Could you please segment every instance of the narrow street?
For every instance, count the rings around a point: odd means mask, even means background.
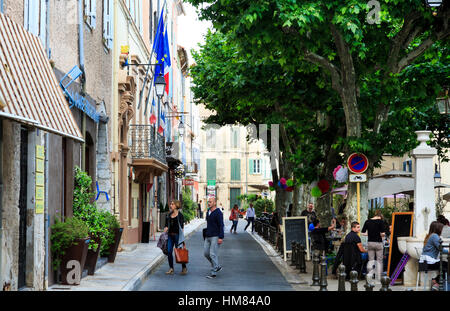
[[[217,279],[207,279],[210,269],[210,264],[203,255],[203,245],[202,230],[200,229],[188,239],[186,244],[189,251],[190,262],[187,267],[188,275],[180,275],[181,265],[175,264],[175,275],[166,275],[165,272],[169,269],[167,259],[154,271],[140,289],[142,291],[233,291],[292,291],[293,289],[257,242],[252,238],[251,234],[243,231],[247,222],[240,219],[236,234],[230,234],[229,230],[231,226],[229,221],[225,221],[225,238],[219,253],[219,261],[223,268],[218,274]]]

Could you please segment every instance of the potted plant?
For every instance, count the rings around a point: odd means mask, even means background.
[[[51,250],[53,262],[53,268],[55,271],[60,268],[62,284],[79,285],[79,282],[68,281],[67,277],[68,273],[75,267],[66,265],[71,261],[74,260],[79,263],[80,273],[79,278],[75,278],[80,281],[82,272],[84,267],[87,254],[89,238],[89,230],[86,224],[81,220],[75,217],[71,217],[62,222],[57,218],[55,224],[51,226]]]
[[[91,203],[93,200],[94,194],[91,190],[92,180],[89,175],[78,167],[75,167],[75,178],[74,199],[73,208],[74,216],[85,222],[89,229],[89,233],[91,238],[89,244],[86,262],[86,267],[88,271],[88,275],[92,275],[94,274],[100,250],[102,244],[106,243],[109,234],[106,218],[107,217],[106,212],[98,210],[95,203]]]
[[[107,224],[108,232],[105,243],[101,247],[101,257],[108,257],[108,263],[114,263],[115,259],[118,249],[123,231],[123,228],[120,228],[120,224],[116,217],[109,212],[105,212],[106,224]]]

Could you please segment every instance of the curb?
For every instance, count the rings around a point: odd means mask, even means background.
[[[161,263],[165,260],[166,256],[162,253],[158,256],[127,282],[120,290],[123,291],[135,291],[148,279],[150,275],[159,265]],[[198,231],[201,226],[205,224],[205,221],[202,221],[189,233],[185,237],[186,239]]]

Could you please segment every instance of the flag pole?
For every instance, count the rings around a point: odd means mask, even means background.
[[[137,109],[140,109],[142,98],[146,84],[148,80],[148,76],[150,69],[151,66],[149,64],[147,67],[146,73],[141,91],[140,90],[140,95],[138,104]],[[150,64],[153,56],[154,50],[154,44],[153,44],[151,53],[150,54],[150,58],[148,63]],[[162,9],[163,11],[167,3],[167,0],[164,0],[163,7],[162,5]],[[152,82],[154,78],[154,73],[152,69]],[[154,39],[155,40],[158,34],[157,32]],[[148,103],[148,99],[146,102],[146,106]]]

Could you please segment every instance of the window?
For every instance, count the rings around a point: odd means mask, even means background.
[[[113,48],[113,0],[103,0],[103,40],[104,44],[109,51]]]
[[[216,136],[215,129],[213,128],[208,128],[206,131],[206,147],[214,149],[215,147]]]
[[[239,148],[239,128],[237,127],[231,127],[231,147],[234,148]]]
[[[84,5],[84,18],[86,23],[91,29],[95,29],[96,25],[96,0],[85,0]]]
[[[216,180],[216,159],[207,159],[207,164],[206,162],[207,170],[206,179],[209,180]]]
[[[3,0],[0,0],[0,12],[3,13]]]
[[[240,179],[240,159],[231,159],[231,180],[234,181],[239,181]]]
[[[46,46],[46,24],[47,26],[46,19],[47,15],[46,6],[46,0],[25,0],[24,5],[24,26],[26,30],[39,37],[44,47]]]
[[[127,6],[129,10],[131,17],[133,20],[136,26],[141,34],[143,33],[143,20],[142,13],[143,15],[142,4],[142,0],[128,0],[127,2]]]
[[[262,163],[261,159],[250,159],[249,162],[249,170],[250,174],[261,174],[262,168]]]

